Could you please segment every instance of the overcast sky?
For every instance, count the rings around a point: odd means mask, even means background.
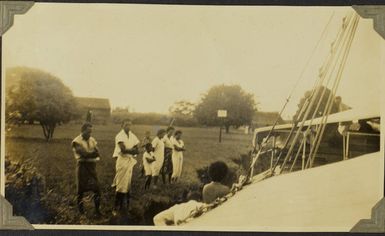
[[[167,112],[170,105],[179,100],[198,102],[201,95],[215,84],[239,84],[248,92],[253,93],[259,103],[258,109],[268,111],[279,111],[298,77],[330,18],[331,22],[311,62],[284,115],[285,118],[295,113],[298,101],[305,91],[311,88],[316,78],[317,73],[329,50],[329,45],[335,38],[343,16],[354,11],[346,7],[256,7],[214,6],[121,5],[91,4],[64,4],[36,3],[26,15],[16,15],[14,26],[3,36],[3,67],[24,66],[37,68],[51,73],[62,79],[65,84],[70,87],[76,96],[109,97],[112,106],[128,106],[138,112]],[[384,42],[373,29],[372,21],[361,19],[338,94],[343,97],[343,101],[354,108],[365,106],[369,103],[379,107],[381,46]]]

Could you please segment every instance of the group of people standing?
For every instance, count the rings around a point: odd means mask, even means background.
[[[158,130],[155,138],[151,140],[150,132],[146,132],[142,144],[131,130],[132,121],[127,119],[122,122],[122,128],[115,138],[115,148],[112,156],[116,161],[116,173],[112,185],[115,189],[116,193],[113,214],[124,208],[124,201],[129,207],[131,183],[133,174],[133,169],[137,162],[136,157],[143,152],[143,170],[146,177],[144,188],[148,190],[153,180],[153,189],[157,188],[159,175],[161,175],[164,184],[177,182],[181,176],[183,161],[184,143],[181,138],[183,132],[172,127]],[[100,190],[96,170],[96,164],[100,159],[99,151],[96,140],[91,136],[92,130],[92,123],[86,122],[81,129],[81,134],[72,141],[72,147],[77,164],[77,200],[79,212],[84,214],[83,200],[83,193],[90,191],[94,192],[95,213],[100,216]]]
[[[143,161],[143,170],[146,180],[144,188],[147,189],[151,186],[151,182],[153,179],[153,187],[157,189],[158,178],[161,174],[163,184],[170,183],[174,183],[178,181],[181,175],[183,162],[184,143],[182,139],[182,131],[178,130],[175,131],[175,127],[169,127],[166,129],[159,129],[156,136],[152,141],[149,132],[146,133],[141,146],[144,148]]]

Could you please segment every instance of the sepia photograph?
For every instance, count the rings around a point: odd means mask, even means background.
[[[158,230],[348,232],[363,219],[371,219],[374,207],[384,196],[384,160],[381,118],[384,78],[385,38],[374,28],[373,19],[364,17],[353,7],[245,6],[218,6],[127,4],[34,3],[27,12],[14,16],[13,24],[2,36],[1,194],[12,206],[14,215],[25,218],[35,229]]]

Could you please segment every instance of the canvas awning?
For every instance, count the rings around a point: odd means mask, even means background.
[[[351,121],[358,120],[362,120],[381,117],[380,116],[380,112],[378,108],[371,106],[367,106],[369,107],[358,109],[352,109],[333,114],[329,115],[327,121],[327,123],[335,123]],[[305,122],[305,126],[309,126],[310,124],[315,125],[320,124],[322,120],[322,117],[321,117],[314,119],[312,122],[309,120]],[[282,125],[278,125],[273,129],[277,130],[284,129],[291,129],[293,124],[284,124]],[[272,126],[266,126],[268,127],[263,127],[255,129],[255,133],[265,132],[271,130]],[[300,125],[299,123],[298,126]]]

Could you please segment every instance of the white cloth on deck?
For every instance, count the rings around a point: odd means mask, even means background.
[[[116,164],[116,173],[115,177],[113,181],[112,187],[116,187],[116,192],[126,193],[130,190],[131,184],[132,174],[134,165],[138,162],[136,160],[131,154],[122,154],[119,144],[122,142],[126,148],[126,149],[130,149],[139,144],[138,139],[130,130],[128,136],[123,129],[115,136],[115,149],[112,157],[117,157]]]
[[[170,208],[159,213],[153,218],[154,225],[156,226],[160,226],[169,225],[168,222],[172,223],[174,225],[178,225],[187,219],[192,213],[205,205],[204,203],[195,201],[196,200],[191,200],[187,202],[175,205]]]

